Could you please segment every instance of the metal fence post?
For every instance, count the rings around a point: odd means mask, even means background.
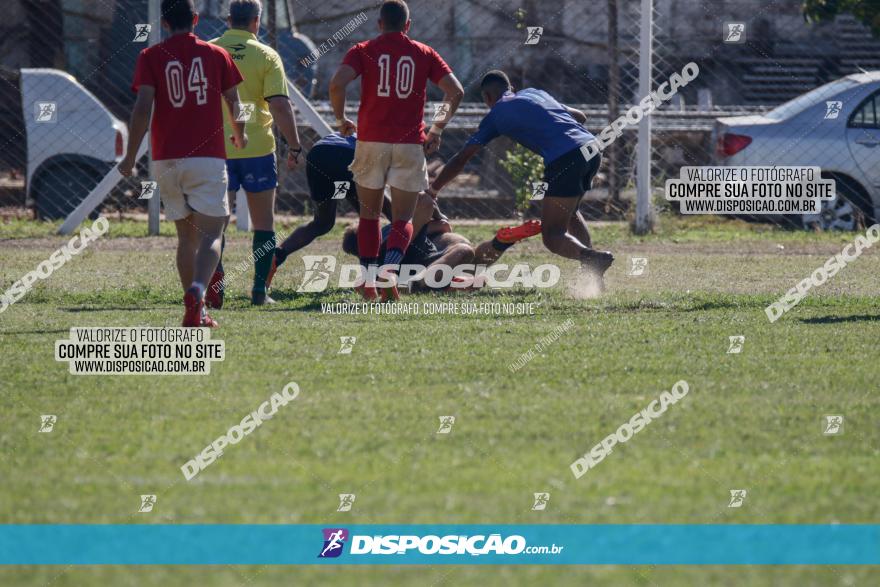
[[[150,0],[148,7],[148,20],[152,27],[150,33],[148,42],[150,46],[157,44],[161,41],[161,17],[160,6],[161,0]],[[152,197],[148,202],[148,235],[154,236],[159,234],[160,230],[160,197]],[[148,165],[148,173],[151,181],[155,181],[151,150],[150,149]],[[151,140],[149,132],[145,140]]]
[[[652,203],[651,168],[651,117],[649,113],[640,120],[638,131],[637,162],[637,195],[636,214],[634,230],[637,234],[646,234],[654,228],[654,216]],[[653,0],[641,0],[639,84],[639,98],[649,95],[652,89],[653,45]]]

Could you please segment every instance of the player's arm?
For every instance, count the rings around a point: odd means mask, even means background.
[[[299,162],[299,156],[302,152],[302,148],[300,142],[294,113],[292,105],[289,99],[285,96],[275,96],[268,99],[269,109],[275,123],[288,144],[289,151],[288,168],[293,170]]]
[[[288,145],[287,162],[287,168],[293,170],[298,165],[302,149],[299,137],[293,106],[288,96],[288,83],[282,60],[278,54],[273,52],[266,63],[266,70],[263,80],[263,95],[268,104],[271,116]]]
[[[241,118],[240,114],[241,106],[237,87],[233,86],[223,92],[223,97],[227,104],[231,115],[231,122],[233,134],[230,138],[234,145],[239,149],[243,149],[247,144],[247,136],[245,133],[245,123]]]
[[[466,146],[452,157],[432,183],[430,187],[429,195],[435,196],[439,191],[453,179],[459,175],[470,159],[474,156],[481,150],[483,146],[479,144],[471,144]]]
[[[344,136],[349,136],[358,130],[355,123],[345,117],[346,88],[358,75],[354,68],[342,63],[334,74],[330,81],[329,87],[330,101],[335,116],[337,129]]]
[[[579,123],[583,125],[586,124],[587,118],[585,113],[580,110],[570,107],[566,105],[562,105],[569,114]]]
[[[459,81],[453,73],[449,73],[439,80],[437,85],[444,93],[443,101],[450,106],[445,117],[441,120],[437,120],[432,124],[425,143],[425,148],[426,154],[430,155],[439,150],[441,140],[440,138],[444,129],[451,120],[456,112],[464,95],[463,88]]]
[[[137,97],[132,112],[129,127],[129,134],[126,154],[118,166],[118,169],[123,176],[131,176],[136,161],[137,153],[149,127],[155,93],[155,88],[151,86],[141,85],[138,89]]]

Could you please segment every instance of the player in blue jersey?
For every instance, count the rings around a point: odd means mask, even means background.
[[[449,161],[431,185],[430,194],[434,195],[462,171],[466,164],[480,149],[499,136],[506,136],[544,158],[546,190],[542,205],[542,236],[545,246],[552,252],[567,258],[579,260],[583,268],[598,277],[601,284],[601,277],[613,261],[612,253],[594,250],[586,223],[578,208],[584,193],[589,190],[593,179],[599,168],[601,155],[588,158],[585,146],[596,139],[583,127],[587,117],[580,111],[561,104],[545,91],[531,88],[515,92],[506,73],[495,70],[487,73],[481,81],[482,98],[490,110],[462,150]]]
[[[310,194],[314,207],[314,217],[310,222],[296,228],[293,232],[275,251],[274,262],[267,278],[267,288],[271,283],[277,269],[289,255],[303,248],[319,237],[327,233],[334,227],[337,213],[337,204],[343,200],[348,201],[357,212],[359,208],[356,186],[348,168],[354,159],[356,140],[356,135],[345,137],[338,133],[333,133],[317,141],[306,157],[306,173]],[[386,194],[382,212],[386,217],[391,218],[390,200]]]

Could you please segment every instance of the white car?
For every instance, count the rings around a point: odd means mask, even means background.
[[[20,87],[24,130],[27,138],[27,203],[34,206],[39,217],[47,219],[65,218],[123,156],[128,135],[127,126],[113,115],[99,100],[72,76],[63,71],[45,68],[29,69],[20,69]]]
[[[820,215],[805,215],[797,219],[806,227],[818,226],[824,229],[854,230],[861,224],[869,224],[880,219],[880,70],[847,76],[819,87],[761,115],[720,118],[715,121],[716,164],[734,166],[819,166],[823,177],[836,179],[837,199],[824,203]]]

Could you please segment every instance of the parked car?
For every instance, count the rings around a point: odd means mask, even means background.
[[[716,147],[716,164],[731,166],[819,166],[823,177],[836,180],[837,199],[824,202],[820,215],[802,215],[798,221],[807,227],[848,230],[880,220],[880,70],[846,76],[810,91],[761,115],[720,118],[716,120],[713,136]]]
[[[127,126],[113,115],[110,110],[72,76],[63,71],[44,68],[20,70],[21,109],[23,120],[22,128],[26,137],[27,157],[26,185],[27,203],[35,207],[38,217],[46,219],[64,218],[76,207],[123,156],[128,134]]]

